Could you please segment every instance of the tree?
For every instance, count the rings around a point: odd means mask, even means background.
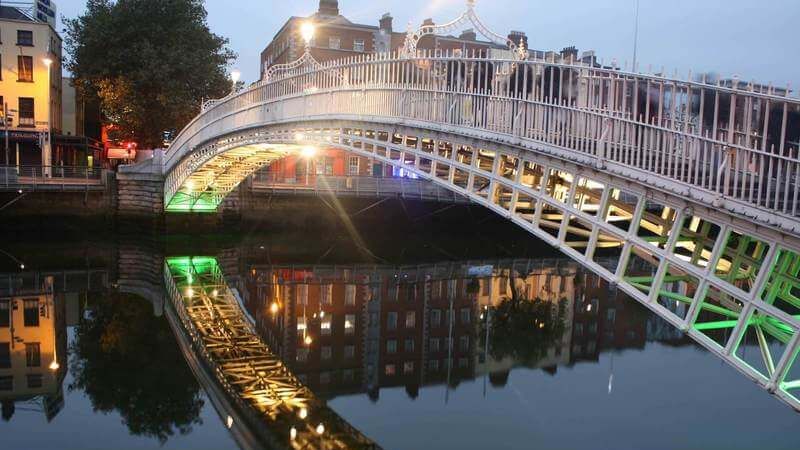
[[[153,316],[151,303],[134,296],[112,294],[90,300],[89,313],[76,328],[76,337],[71,349],[74,356],[71,360],[70,370],[75,376],[69,388],[84,390],[95,410],[103,412],[118,411],[132,434],[153,437],[163,443],[176,432],[183,434],[190,432],[193,424],[200,423],[199,414],[204,403],[200,394],[200,389],[184,360],[165,318]]]
[[[83,95],[99,97],[105,118],[119,134],[119,138],[136,140],[143,149],[161,147],[164,132],[179,130],[197,114],[202,99],[219,98],[228,93],[231,87],[226,75],[226,66],[236,55],[227,47],[228,41],[210,31],[206,22],[207,14],[202,0],[88,0],[85,14],[74,19],[65,19],[66,68],[72,73],[77,87]]]

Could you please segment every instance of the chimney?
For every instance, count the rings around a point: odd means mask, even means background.
[[[435,24],[432,18],[427,18],[426,20],[425,18],[422,24],[423,28],[425,26],[434,26]]]
[[[471,41],[475,41],[477,36],[475,31],[474,30],[470,28],[465,30],[460,34],[459,39],[464,40]]]
[[[508,39],[512,41],[515,45],[519,45],[521,40],[527,50],[529,47],[528,43],[528,39],[525,32],[519,31],[512,31],[507,35]]]
[[[383,15],[379,21],[379,26],[380,30],[386,31],[387,33],[391,33],[392,31],[392,25],[393,17],[388,12],[384,14]]]
[[[569,46],[561,50],[561,54],[563,59],[566,61],[577,61],[578,59],[578,51],[576,47],[574,46]]]
[[[339,16],[338,0],[320,0],[319,5],[318,14],[326,16]]]

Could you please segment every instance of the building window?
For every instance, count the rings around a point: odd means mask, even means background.
[[[459,358],[458,362],[459,368],[467,368],[469,365],[469,359],[467,358],[462,358],[464,357],[460,358]]]
[[[19,100],[18,110],[19,112],[18,125],[21,127],[35,127],[34,110],[34,99],[30,98],[20,97]]]
[[[440,349],[440,339],[438,338],[431,338],[429,342],[430,351],[433,352],[438,352]]]
[[[394,376],[396,373],[396,368],[394,364],[387,364],[385,367],[385,374],[388,376]]]
[[[413,373],[414,369],[414,362],[412,361],[406,361],[403,366],[403,370],[404,374],[409,374]]]
[[[28,367],[41,367],[40,344],[38,343],[25,343],[26,365]]]
[[[345,321],[344,326],[345,330],[345,334],[348,335],[354,334],[355,328],[356,318],[355,314],[346,314],[345,317]]]
[[[459,347],[461,352],[465,352],[469,351],[469,336],[461,336],[459,339]]]
[[[321,349],[321,358],[324,360],[330,360],[332,357],[332,350],[331,346],[322,346]]]
[[[33,46],[33,32],[29,30],[17,30],[17,46]]]
[[[299,335],[303,335],[306,330],[307,327],[306,322],[306,318],[304,317],[298,317],[297,320],[297,334]]]
[[[18,82],[33,82],[33,60],[31,56],[18,55]]]
[[[6,328],[10,327],[10,300],[6,299],[0,301],[0,328]],[[1,105],[1,98],[0,103]]]
[[[0,343],[0,369],[7,369],[11,368],[10,343]]]
[[[387,315],[387,327],[389,330],[393,330],[397,328],[397,324],[398,318],[397,312],[389,312]]]
[[[345,369],[342,373],[342,377],[343,381],[348,382],[352,382],[354,379],[354,371],[351,369]]]
[[[321,334],[324,335],[331,335],[332,331],[332,314],[326,314],[324,318],[322,318],[320,326],[321,328]]]
[[[320,300],[321,304],[328,305],[332,304],[332,292],[333,284],[325,284],[320,286]]]
[[[397,351],[397,341],[393,339],[388,339],[386,345],[386,350],[388,354],[395,354]]]
[[[356,286],[352,284],[347,284],[345,287],[345,306],[355,306],[356,290]]]
[[[470,315],[471,313],[470,308],[462,308],[460,311],[461,320],[462,324],[469,324],[470,322]]]
[[[408,338],[406,339],[405,340],[404,347],[404,351],[407,352],[413,352],[414,350],[414,339],[412,338]]]
[[[332,36],[330,37],[329,38],[329,48],[332,49],[340,49],[340,39],[341,38]]]
[[[351,359],[355,357],[355,346],[353,345],[346,345],[344,348],[344,357],[347,359]]]
[[[436,327],[441,325],[441,310],[437,309],[432,309],[431,312],[430,318],[431,322],[431,326]]]
[[[365,50],[365,41],[362,39],[355,39],[353,45],[353,50],[357,52],[364,52]]]
[[[320,384],[329,384],[330,382],[330,372],[326,371],[320,373]]]
[[[39,299],[26,299],[23,301],[24,305],[24,327],[39,327]]]
[[[359,171],[359,158],[354,156],[348,158],[348,174],[351,175],[358,175]]]
[[[414,311],[408,311],[406,314],[405,323],[405,327],[408,328],[414,328],[415,326],[415,318],[416,316]]]
[[[27,387],[30,388],[41,388],[43,385],[43,378],[42,374],[28,374],[26,378],[27,378]]]
[[[438,359],[428,360],[428,369],[432,371],[438,371],[439,369],[439,361]]]
[[[297,351],[296,358],[297,362],[306,362],[308,358],[309,353],[309,349],[307,348],[298,348]]]
[[[297,300],[299,304],[303,305],[307,305],[308,299],[308,284],[300,284],[296,286],[297,294]]]

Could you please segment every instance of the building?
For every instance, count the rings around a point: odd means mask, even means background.
[[[0,103],[9,111],[8,126],[8,148],[3,144],[2,165],[53,165],[53,148],[48,140],[50,130],[53,138],[62,131],[62,39],[50,23],[38,20],[21,8],[0,5]]]
[[[0,399],[3,420],[9,421],[12,417],[17,403],[24,402],[29,406],[32,401],[43,411],[49,422],[63,407],[62,383],[66,373],[67,350],[65,302],[63,295],[54,293],[54,280],[51,275],[38,280],[38,285],[9,291],[0,291]]]

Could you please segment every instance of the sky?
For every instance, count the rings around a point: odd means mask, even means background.
[[[800,22],[800,0],[640,0],[638,59],[643,70],[650,66],[659,72],[663,66],[667,73],[714,72],[726,77],[736,75],[742,79],[782,85],[800,83],[800,41],[795,30]],[[510,29],[527,32],[530,48],[555,51],[574,44],[580,51],[592,49],[608,64],[615,58],[621,65],[632,60],[634,36],[634,8],[636,0],[477,0],[476,10],[484,23],[497,34],[506,35]],[[319,0],[206,0],[209,26],[213,32],[230,40],[230,46],[239,56],[232,66],[240,70],[244,81],[249,82],[258,78],[259,55],[288,17],[310,15],[316,11]],[[339,0],[340,13],[354,22],[377,25],[378,17],[389,11],[394,18],[394,30],[405,30],[409,21],[417,25],[430,16],[438,24],[452,20],[465,10],[465,0]],[[84,12],[85,0],[58,0],[59,15],[74,17]]]

